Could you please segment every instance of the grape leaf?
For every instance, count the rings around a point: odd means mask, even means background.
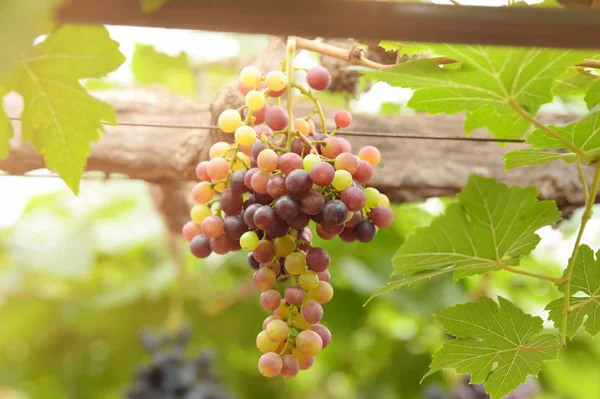
[[[156,51],[152,45],[146,45],[136,44],[132,60],[131,69],[137,82],[143,84],[159,83],[179,93],[186,95],[192,95],[196,93],[197,89],[196,77],[193,69],[188,60],[186,53],[182,51],[177,57],[172,57],[164,53]]]
[[[597,151],[600,147],[600,111],[591,113],[583,118],[571,123],[560,126],[554,125],[549,126],[550,129],[577,148],[586,152]],[[562,142],[553,137],[545,129],[536,129],[526,141],[533,149],[552,148],[564,148],[565,146]]]
[[[101,122],[116,123],[114,108],[88,95],[79,82],[79,78],[100,77],[115,69],[124,61],[124,57],[118,50],[119,44],[111,39],[105,27],[91,26],[72,26],[66,25],[55,31],[43,42],[33,47],[32,51],[23,58],[17,72],[16,83],[16,91],[23,96],[25,106],[21,116],[23,138],[30,141],[38,152],[44,153],[47,167],[58,172],[65,182],[73,192],[77,193],[81,176],[90,152],[90,142],[99,139],[99,133],[104,130]]]
[[[416,282],[438,276],[453,271],[448,269],[441,270],[436,270],[419,273],[414,274],[400,279],[388,282],[385,286],[376,291],[367,301],[364,306],[365,306],[373,299],[378,296],[386,294],[393,291],[412,284]]]
[[[499,296],[497,305],[491,298],[483,297],[477,302],[458,305],[435,315],[449,334],[454,335],[456,339],[445,343],[439,351],[434,354],[430,370],[426,376],[443,369],[453,369],[462,374],[471,374],[471,384],[485,383],[485,389],[492,399],[503,398],[525,381],[528,375],[538,375],[542,362],[557,358],[559,340],[557,336],[550,334],[540,334],[543,329],[542,319],[526,314],[509,301]]]
[[[561,97],[580,96],[584,96],[593,84],[600,76],[598,77],[587,72],[580,67],[573,66],[569,71],[554,83],[552,90],[554,95]]]
[[[147,12],[147,13],[156,11],[169,1],[170,0],[140,0],[142,9],[143,12]]]
[[[587,104],[590,108],[594,106],[600,102],[600,76],[599,78],[595,80],[588,90],[586,95],[585,98],[584,98]]]
[[[0,16],[0,54],[2,54],[2,62],[0,62],[0,79],[4,76],[21,56],[31,47],[36,36],[44,33],[51,27],[53,12],[64,0],[2,0]]]
[[[430,46],[426,44],[414,42],[401,42],[397,41],[383,40],[378,45],[386,51],[400,51],[401,54],[405,54],[409,56],[421,54],[430,50]]]
[[[394,275],[407,275],[431,269],[443,269],[449,266],[449,271],[453,271],[455,281],[466,276],[498,269],[500,261],[506,265],[517,265],[521,256],[528,254],[536,246],[540,239],[535,233],[537,229],[555,222],[560,218],[560,213],[554,201],[537,201],[537,191],[535,187],[510,187],[493,179],[472,175],[462,192],[457,196],[458,202],[448,205],[444,214],[434,219],[430,226],[419,229],[405,241],[393,258]]]
[[[505,170],[509,170],[521,166],[530,166],[546,164],[555,160],[563,160],[568,163],[574,162],[576,158],[574,154],[564,154],[553,152],[549,152],[533,149],[524,149],[520,150],[514,150],[509,152],[504,155],[505,166]]]
[[[567,320],[567,336],[572,338],[582,325],[589,334],[593,336],[600,332],[600,253],[596,254],[596,260],[591,248],[585,244],[580,246],[573,267],[570,283],[570,306],[572,310],[568,315]],[[556,328],[562,330],[563,316],[563,312],[565,297],[552,301],[546,308],[549,312],[549,319],[554,322]],[[582,293],[586,296],[573,296],[578,293]]]
[[[363,74],[366,78],[385,81],[394,86],[412,88],[415,92],[408,104],[409,108],[435,113],[451,114],[466,111],[466,125],[467,133],[477,127],[485,127],[497,138],[521,138],[529,131],[530,123],[517,111],[521,109],[535,115],[541,106],[552,101],[551,87],[555,80],[566,72],[568,68],[582,61],[589,53],[575,50],[458,45],[435,44],[430,47],[433,53],[451,58],[460,63],[439,67],[435,61],[429,59],[417,60],[404,63],[390,69],[381,71],[363,70]]]

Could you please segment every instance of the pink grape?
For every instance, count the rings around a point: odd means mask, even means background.
[[[314,331],[310,330],[304,330],[297,335],[296,340],[296,344],[298,351],[305,355],[311,356],[315,356],[322,350],[323,344],[322,340],[318,333]]]
[[[345,110],[338,110],[334,115],[334,121],[336,125],[337,126],[341,128],[345,128],[349,126],[352,120],[352,117],[351,113]]]
[[[339,236],[342,241],[350,243],[356,241],[356,238],[354,233],[354,229],[350,227],[345,227],[343,231],[339,234]]]
[[[290,354],[282,355],[282,367],[280,371],[280,375],[285,378],[293,378],[299,373],[300,369],[300,364],[297,358]]]
[[[352,154],[348,152],[344,152],[340,154],[335,158],[335,170],[345,170],[352,174],[355,172],[358,167],[358,159]]]
[[[247,87],[242,83],[241,79],[238,79],[236,85],[237,88],[240,93],[245,96],[248,92],[252,90],[252,88],[251,87]]]
[[[302,316],[308,323],[313,324],[318,323],[322,319],[323,315],[323,309],[321,305],[317,301],[313,300],[307,300],[301,307],[301,312]]]
[[[360,212],[354,212],[350,220],[348,220],[345,224],[346,227],[353,228],[361,221],[363,220]]]
[[[299,305],[303,302],[304,296],[305,295],[304,291],[301,287],[294,285],[296,286],[291,286],[286,289],[284,294],[286,302],[291,305]]]
[[[322,211],[325,204],[325,197],[319,193],[314,191],[310,191],[305,194],[302,198],[300,202],[300,210],[308,215],[313,215],[317,214]]]
[[[385,206],[377,206],[372,209],[369,217],[372,222],[376,226],[380,228],[384,228],[389,226],[393,223],[394,219],[394,213],[389,207]]]
[[[228,253],[232,248],[233,244],[233,240],[227,236],[227,235],[223,234],[218,237],[210,239],[210,245],[211,249],[214,253],[222,255]]]
[[[319,237],[325,240],[331,240],[335,238],[336,236],[336,234],[332,233],[327,233],[329,232],[325,231],[324,226],[320,224],[317,224],[315,229]]]
[[[203,220],[201,226],[202,230],[205,235],[211,238],[216,238],[224,234],[224,226],[223,221],[220,217],[216,216],[209,216]]]
[[[281,297],[278,291],[273,289],[262,292],[260,297],[260,301],[262,308],[268,311],[273,311],[277,309],[280,305],[281,301]]]
[[[280,175],[273,175],[269,180],[267,184],[267,191],[268,195],[275,199],[275,198],[279,198],[286,195],[287,191],[285,185],[285,178]]]
[[[266,125],[257,125],[259,126],[255,126],[255,130],[257,137],[261,137],[263,134],[267,137],[269,137],[273,134],[273,130],[269,127]],[[266,113],[265,116],[266,118]]]
[[[253,174],[251,178],[251,186],[254,191],[261,194],[268,194],[267,187],[268,182],[272,175],[270,172],[266,172],[261,170],[259,170]]]
[[[329,270],[325,270],[321,272],[317,272],[317,274],[319,277],[320,281],[329,283],[331,279],[331,276]]]
[[[344,152],[344,143],[341,138],[333,136],[335,137],[330,137],[326,139],[321,151],[322,155],[330,159],[334,159],[340,154]]]
[[[302,158],[297,154],[293,152],[283,154],[279,158],[279,167],[282,173],[285,175],[289,174],[291,171],[302,168]]]
[[[309,69],[307,73],[306,79],[308,84],[312,89],[317,90],[324,90],[328,88],[331,83],[332,78],[330,72],[325,68],[321,66],[316,66]]]
[[[333,166],[326,162],[318,162],[313,165],[310,171],[310,177],[312,181],[316,184],[320,186],[327,186],[331,184],[333,180],[335,175],[335,171]]]
[[[258,364],[258,368],[261,374],[266,377],[274,377],[278,375],[281,371],[283,366],[283,362],[281,357],[277,354],[273,352],[269,352],[262,355],[259,360]]]
[[[196,170],[196,174],[199,179],[203,181],[210,181],[211,179],[207,172],[208,161],[202,161],[197,165]]]
[[[201,234],[202,233],[201,226],[198,225],[192,221],[189,221],[183,226],[182,231],[183,235],[185,239],[189,242],[197,235]]]
[[[379,151],[376,147],[372,146],[366,146],[361,148],[357,154],[360,159],[368,162],[374,167],[378,165],[381,159],[381,155]]]
[[[312,270],[318,273],[326,271],[329,266],[330,262],[330,258],[328,252],[322,248],[318,247],[313,247],[307,252],[306,257],[307,264],[310,270]]]
[[[207,169],[207,173],[211,178],[214,181],[223,179],[227,177],[229,173],[229,167],[230,169],[229,163],[224,158],[220,157],[215,157],[208,162]]]
[[[259,241],[258,246],[253,250],[253,255],[256,260],[261,263],[266,263],[271,261],[275,256],[275,252],[274,245],[271,241],[263,239]]]
[[[278,166],[279,159],[277,154],[274,150],[270,149],[263,149],[259,154],[257,158],[257,164],[260,169],[266,172],[272,172],[276,170]]]
[[[349,212],[356,212],[362,210],[366,203],[366,197],[364,192],[360,189],[356,187],[351,187],[341,192],[340,200],[345,203]]]
[[[269,107],[267,103],[265,103],[263,107],[257,111],[254,111],[252,115],[255,119],[255,125],[260,125],[264,123],[266,118],[266,113]]]
[[[267,268],[259,268],[254,274],[253,279],[253,283],[256,289],[264,292],[274,287],[276,280],[276,275],[271,269]]]
[[[366,183],[372,178],[373,174],[373,168],[371,164],[363,160],[359,160],[358,166],[356,170],[353,174],[353,178],[357,181],[361,183]]]
[[[312,324],[308,329],[316,332],[321,338],[323,343],[322,347],[325,348],[330,344],[331,340],[331,334],[330,330],[326,327],[320,324]]]
[[[248,190],[252,190],[251,180],[254,174],[259,171],[259,169],[255,167],[250,169],[249,169],[244,176],[244,184]]]
[[[277,131],[282,130],[286,128],[289,120],[289,117],[286,109],[280,106],[273,106],[268,109],[266,113],[266,120],[265,118],[266,123],[273,131]]]

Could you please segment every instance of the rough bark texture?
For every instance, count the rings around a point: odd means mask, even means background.
[[[490,142],[471,142],[369,137],[347,137],[355,149],[368,144],[377,146],[382,151],[382,160],[371,183],[395,202],[423,200],[430,197],[454,195],[462,189],[471,173],[493,177],[510,184],[529,185],[534,184],[539,188],[541,198],[556,200],[565,213],[583,204],[582,188],[574,167],[561,162],[554,162],[545,166],[503,171],[502,155],[507,151],[524,145],[509,145],[502,147]],[[206,158],[210,144],[233,136],[213,131],[186,129],[117,126],[108,128],[101,141],[93,143],[87,169],[127,175],[133,178],[161,184],[163,191],[161,208],[167,209],[173,221],[169,227],[177,231],[186,219],[189,207],[189,186],[195,179],[195,164]],[[212,107],[157,89],[116,89],[97,92],[97,96],[113,105],[121,122],[205,125],[215,122],[211,109],[217,114],[223,105],[241,101],[237,94],[226,90],[221,92]],[[355,115],[351,130],[410,134],[426,136],[464,136],[463,116],[425,115],[390,117]],[[17,175],[44,167],[43,161],[30,145],[20,140],[20,123],[14,121],[15,137],[11,142],[11,155],[5,160],[0,160],[0,170]],[[20,115],[21,104],[19,97],[10,95],[5,99],[5,107],[9,115],[14,117]],[[295,115],[306,115],[311,108],[309,103],[300,103]],[[547,122],[565,122],[569,117],[545,116]],[[329,118],[335,110],[326,109],[325,112]],[[474,136],[484,136],[486,132],[476,131]]]

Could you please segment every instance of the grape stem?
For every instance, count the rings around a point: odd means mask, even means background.
[[[294,123],[293,116],[293,93],[292,89],[294,85],[293,79],[294,75],[293,61],[296,45],[296,36],[288,36],[287,47],[285,63],[287,83],[286,97],[286,101],[288,116],[288,121],[286,137],[286,152],[290,152],[292,147],[293,133],[294,129],[293,127]]]
[[[304,134],[299,131],[295,131],[295,133],[304,143],[308,145],[315,154],[318,154],[318,152],[316,148],[313,144]]]
[[[225,187],[229,186],[230,179],[232,174],[233,174],[233,168],[234,164],[237,159],[237,156],[239,148],[239,144],[237,143],[236,143],[233,148],[233,153],[230,162],[230,169],[227,177],[225,181]],[[246,119],[251,115],[251,111],[250,111],[247,118]]]
[[[305,96],[311,100],[314,104],[316,108],[316,114],[318,112],[321,123],[321,129],[323,134],[327,134],[326,120],[321,106],[319,101],[313,94],[313,93],[298,84],[294,84],[293,87],[299,90],[301,94]]]

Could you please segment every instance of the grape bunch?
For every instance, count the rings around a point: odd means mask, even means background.
[[[320,323],[323,315],[323,305],[329,302],[333,295],[329,272],[330,258],[326,250],[312,245],[313,234],[308,227],[312,220],[319,237],[329,241],[337,236],[345,242],[370,242],[379,229],[389,226],[394,221],[388,198],[376,189],[365,185],[373,175],[373,169],[380,161],[380,152],[373,146],[364,146],[354,156],[350,142],[334,134],[350,125],[353,117],[347,110],[340,110],[334,114],[335,130],[318,132],[311,117],[318,115],[325,130],[325,118],[313,91],[325,90],[332,81],[328,70],[320,66],[307,70],[308,89],[292,81],[293,76],[288,65],[288,74],[275,70],[264,75],[255,67],[249,66],[241,71],[237,87],[245,97],[245,106],[238,110],[228,109],[219,115],[218,124],[222,132],[234,134],[234,143],[217,142],[209,149],[209,160],[197,164],[196,173],[200,181],[191,192],[196,204],[191,211],[191,220],[183,228],[183,234],[190,244],[190,253],[199,258],[241,249],[248,251],[248,263],[254,269],[253,284],[260,292],[261,307],[272,314],[266,318],[256,340],[257,347],[263,353],[258,362],[259,372],[268,377],[279,375],[290,378],[311,367],[317,354],[331,342],[330,330]],[[293,119],[291,113],[291,89],[296,89],[315,103],[315,111],[306,117]],[[281,96],[287,95],[287,109],[281,106]]]
[[[193,359],[185,359],[184,350],[191,336],[190,328],[184,328],[180,333],[174,336],[159,333],[153,334],[148,331],[143,332],[141,338],[143,345],[152,354],[152,363],[141,368],[136,372],[134,384],[127,393],[127,399],[228,399],[229,397],[222,389],[217,378],[213,375],[210,368],[215,356],[210,352],[202,352]]]

